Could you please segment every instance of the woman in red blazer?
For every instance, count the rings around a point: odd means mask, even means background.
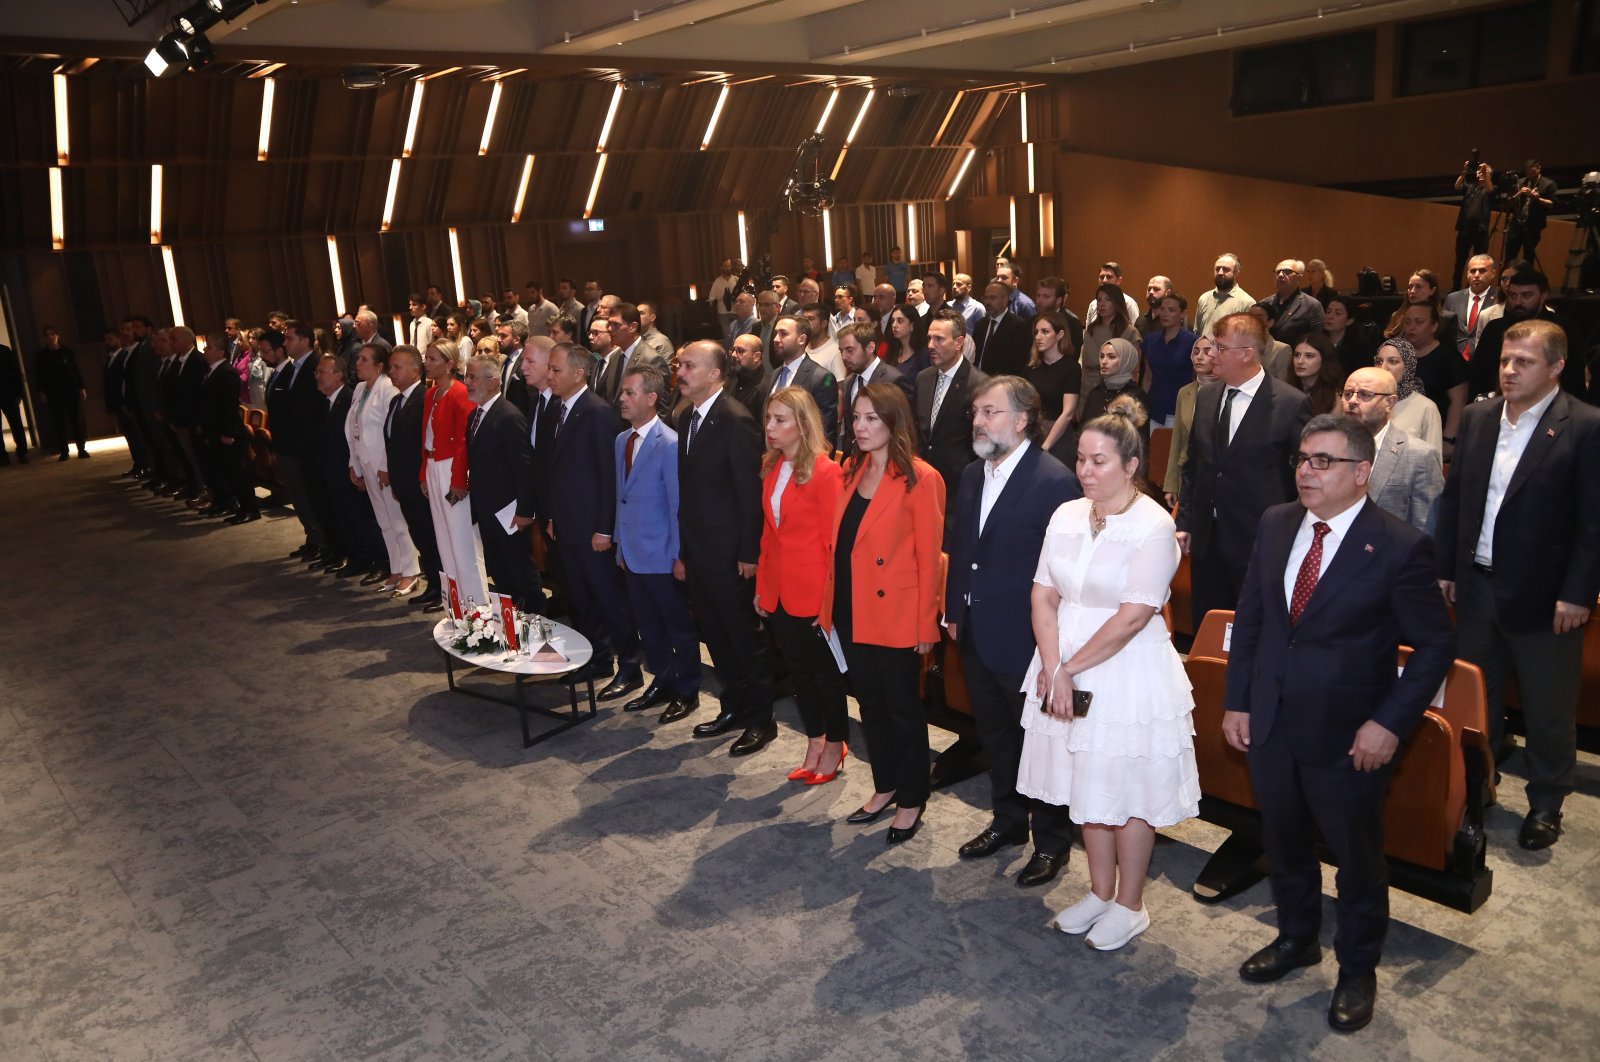
[[[756,578],[756,609],[769,622],[794,682],[796,700],[809,741],[804,763],[788,777],[813,785],[831,781],[838,773],[844,757],[848,725],[844,680],[817,622],[826,580],[843,478],[840,468],[828,456],[828,443],[818,405],[805,389],[792,385],[773,394],[766,403],[763,490],[764,523]]]
[[[899,805],[886,840],[891,846],[910,839],[920,827],[929,788],[929,743],[919,693],[920,657],[938,643],[944,498],[944,481],[933,467],[915,457],[913,415],[900,387],[878,382],[863,389],[853,407],[853,429],[858,452],[849,459],[818,622],[826,629],[838,632],[871,755],[875,793],[847,822],[862,824],[876,821],[891,804]]]
[[[452,341],[441,339],[430,344],[423,358],[423,371],[431,386],[425,394],[423,410],[423,461],[420,471],[421,489],[428,499],[440,556],[446,575],[455,580],[461,602],[488,603],[481,542],[476,532],[466,498],[468,492],[467,423],[475,407],[464,386],[454,375],[459,347]],[[448,588],[441,587],[448,605]]]

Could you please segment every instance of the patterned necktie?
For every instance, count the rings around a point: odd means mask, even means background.
[[[777,384],[773,391],[780,390],[787,386],[791,373],[790,367],[786,365],[781,370],[779,375]]]
[[[935,392],[932,405],[929,425],[930,429],[936,423],[950,378],[941,371],[936,378]]]
[[[631,431],[625,449],[625,478],[632,475],[631,474],[636,444],[639,438],[639,433],[636,431]]]
[[[386,439],[391,436],[392,424],[395,415],[404,399],[403,393],[397,393],[390,401],[386,417],[384,433]]]
[[[1312,595],[1320,577],[1324,538],[1332,530],[1328,524],[1318,521],[1313,524],[1314,540],[1301,565],[1295,581],[1290,607],[1290,617],[1292,625],[1298,623]]]
[[[469,440],[474,437],[483,416],[483,409],[481,407],[474,409],[469,420],[468,436]]]
[[[1220,437],[1220,449],[1225,451],[1231,443],[1231,436],[1230,432],[1232,404],[1235,396],[1240,393],[1240,389],[1229,387],[1226,392],[1222,404],[1219,426]]]
[[[553,435],[558,436],[562,429],[568,412],[566,404],[563,402],[560,409],[554,430]]]
[[[691,418],[688,440],[686,450],[692,447],[695,437],[700,427],[702,420],[701,414],[699,410],[695,410]]]

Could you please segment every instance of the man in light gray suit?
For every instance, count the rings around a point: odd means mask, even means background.
[[[1444,310],[1453,314],[1459,322],[1458,341],[1465,344],[1468,354],[1475,348],[1485,326],[1493,316],[1486,312],[1498,302],[1499,290],[1495,282],[1496,272],[1494,259],[1485,253],[1471,257],[1467,264],[1467,286],[1445,296],[1443,303]]]
[[[1393,376],[1382,368],[1368,367],[1353,372],[1346,381],[1341,400],[1345,412],[1361,421],[1375,436],[1376,453],[1367,487],[1368,497],[1381,508],[1431,537],[1434,533],[1444,481],[1440,452],[1420,443],[1389,423],[1390,412],[1396,401],[1396,388]]]

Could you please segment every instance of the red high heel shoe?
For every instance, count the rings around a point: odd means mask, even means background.
[[[848,745],[842,743],[839,762],[831,773],[824,775],[817,772],[810,772],[810,777],[802,780],[808,785],[818,785],[827,783],[835,779],[843,768],[845,760],[848,754]]]
[[[802,765],[788,774],[788,780],[805,782],[809,783],[810,779],[815,777],[814,772],[806,768]]]

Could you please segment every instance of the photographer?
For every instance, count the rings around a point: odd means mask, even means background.
[[[1521,257],[1538,267],[1536,250],[1546,224],[1547,212],[1554,206],[1557,190],[1554,181],[1543,176],[1541,163],[1535,159],[1528,159],[1524,177],[1520,179],[1507,204],[1509,218],[1504,257],[1508,262]]]
[[[1460,288],[1464,269],[1469,258],[1486,252],[1488,247],[1493,181],[1493,171],[1487,163],[1475,162],[1477,153],[1475,149],[1474,158],[1466,163],[1454,186],[1462,195],[1455,226],[1456,236],[1452,289]]]

